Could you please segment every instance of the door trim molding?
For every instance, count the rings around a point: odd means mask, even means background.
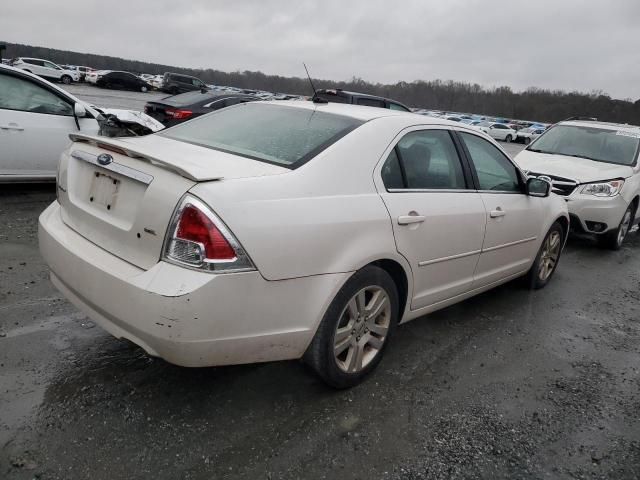
[[[422,261],[418,263],[420,267],[434,264],[439,263],[450,260],[458,259],[482,253],[482,249],[474,251],[458,254],[426,261]]]
[[[514,246],[525,243],[531,242],[537,240],[538,236],[535,236],[512,242],[478,250],[453,255],[434,259],[430,260],[420,261],[417,265],[421,267],[436,264],[441,262],[463,258],[474,255],[490,252],[504,248]]]
[[[539,237],[535,236],[516,241],[504,244],[482,249],[482,253],[490,252],[504,248],[513,246],[534,241]]]

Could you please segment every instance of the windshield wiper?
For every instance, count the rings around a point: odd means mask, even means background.
[[[549,154],[553,154],[553,152],[547,151],[542,150],[533,148],[527,148],[526,150],[537,153]]]
[[[594,161],[598,161],[602,162],[604,160],[601,160],[594,158],[582,155],[574,154],[563,154],[563,155],[571,157],[578,158],[586,159]]]

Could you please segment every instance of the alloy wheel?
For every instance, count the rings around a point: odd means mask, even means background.
[[[347,373],[358,373],[368,365],[380,352],[388,335],[391,319],[391,302],[389,296],[385,290],[378,286],[368,286],[357,292],[349,301],[341,313],[334,336],[334,355],[336,363],[340,370]]]
[[[618,245],[622,244],[628,232],[631,222],[631,216],[632,214],[630,210],[626,210],[625,214],[618,230],[617,241]]]
[[[550,232],[543,245],[538,274],[539,279],[544,282],[551,276],[559,258],[561,245],[561,237],[559,232],[554,230]]]

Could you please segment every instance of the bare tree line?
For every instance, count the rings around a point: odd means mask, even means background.
[[[532,88],[516,93],[509,87],[488,88],[466,82],[434,80],[428,81],[399,82],[395,84],[374,84],[355,77],[348,81],[314,80],[318,88],[338,88],[383,96],[395,99],[410,106],[438,110],[473,113],[510,118],[548,122],[555,122],[571,116],[585,116],[596,117],[600,120],[640,125],[640,99],[636,101],[613,99],[602,91],[586,93]],[[161,74],[168,71],[197,76],[207,83],[293,94],[310,95],[311,89],[308,80],[303,77],[286,77],[251,71],[224,72],[211,69],[192,69],[99,55],[59,50],[41,47],[7,43],[6,58],[25,56],[49,59],[60,64],[86,65],[99,69],[123,70],[138,73]]]

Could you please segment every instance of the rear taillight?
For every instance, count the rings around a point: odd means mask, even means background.
[[[247,254],[235,237],[222,221],[200,200],[190,195],[186,195],[181,201],[173,216],[165,242],[163,258],[168,261],[193,268],[221,273],[247,271],[255,269]]]
[[[193,112],[189,110],[181,109],[173,109],[169,108],[165,110],[165,114],[169,117],[173,118],[174,119],[186,119],[192,116]]]

